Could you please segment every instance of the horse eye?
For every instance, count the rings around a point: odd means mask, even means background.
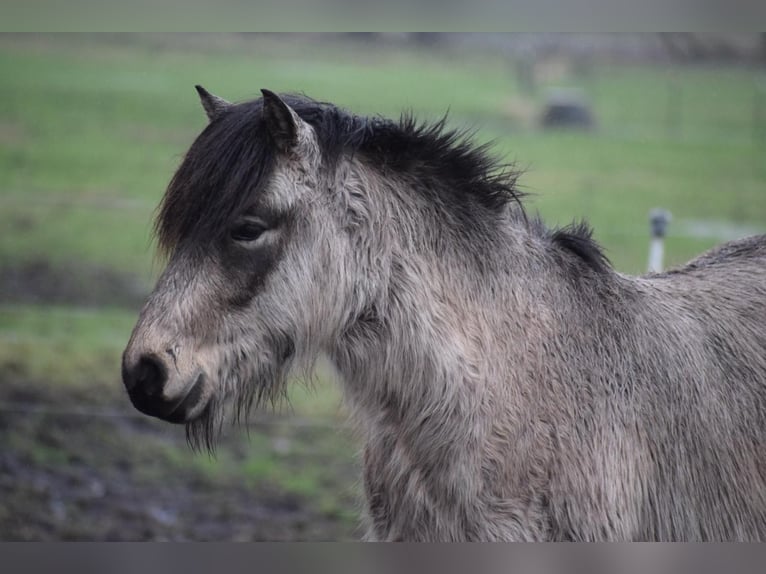
[[[259,238],[263,232],[269,228],[262,221],[254,220],[247,220],[235,226],[231,232],[231,237],[234,241],[241,242],[252,242]]]

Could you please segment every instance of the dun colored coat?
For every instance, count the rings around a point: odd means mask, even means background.
[[[552,230],[524,212],[513,173],[446,126],[360,117],[311,99],[263,92],[263,98],[234,106],[198,87],[210,123],[192,145],[166,192],[156,226],[168,266],[142,311],[123,358],[123,378],[132,401],[142,412],[186,425],[191,442],[212,444],[230,404],[242,416],[253,405],[280,396],[292,366],[309,371],[318,355],[327,355],[341,374],[344,395],[364,438],[364,475],[370,540],[757,540],[766,539],[766,236],[728,243],[668,273],[631,278],[613,270],[583,224]]]

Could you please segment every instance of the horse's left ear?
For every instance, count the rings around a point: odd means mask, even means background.
[[[298,138],[298,126],[301,121],[295,112],[276,94],[266,89],[262,89],[264,105],[264,115],[267,128],[278,147],[283,151],[289,151],[297,144]]]

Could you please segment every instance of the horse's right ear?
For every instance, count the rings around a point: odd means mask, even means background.
[[[210,93],[200,85],[195,85],[195,88],[200,98],[203,107],[210,122],[231,106],[229,102],[221,98]]]
[[[298,138],[298,128],[300,120],[295,112],[276,94],[263,88],[261,91],[263,95],[264,116],[267,128],[278,148],[283,151],[289,151],[296,145]]]

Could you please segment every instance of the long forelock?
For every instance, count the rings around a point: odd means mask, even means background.
[[[254,192],[268,180],[275,163],[275,152],[265,129],[258,101],[236,106],[208,124],[189,149],[168,187],[160,205],[155,224],[155,230],[161,252],[169,253],[180,243],[191,237],[201,240],[214,239],[227,229],[232,220],[244,210],[252,200]]]

